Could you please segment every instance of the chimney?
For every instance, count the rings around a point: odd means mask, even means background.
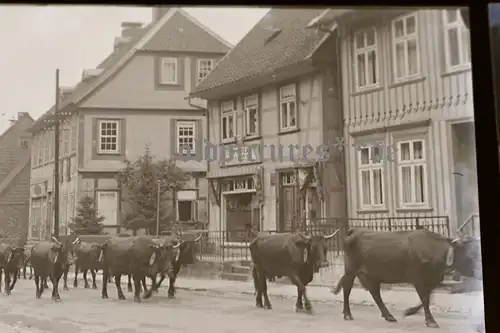
[[[154,6],[152,10],[152,18],[153,22],[155,22],[159,20],[167,13],[170,8],[166,6]]]
[[[143,25],[143,23],[139,22],[131,22],[127,21],[121,23],[121,28],[122,28],[121,32],[121,36],[124,37],[135,37],[141,29]]]
[[[18,120],[24,118],[28,116],[30,114],[27,112],[18,112]]]
[[[118,49],[131,40],[130,37],[116,37],[114,43],[114,50],[115,52],[119,50]]]
[[[98,76],[103,72],[103,69],[99,68],[95,68],[97,69],[86,69],[82,71],[82,81],[85,81]]]

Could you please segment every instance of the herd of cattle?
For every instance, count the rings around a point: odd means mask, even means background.
[[[63,278],[63,288],[67,290],[67,277],[71,264],[75,267],[74,287],[77,287],[78,272],[83,272],[85,288],[89,288],[87,272],[92,274],[92,288],[97,290],[96,271],[103,270],[101,298],[108,299],[107,285],[113,276],[120,300],[126,299],[121,287],[121,275],[128,275],[128,292],[134,291],[134,300],[138,302],[151,297],[153,292],[157,292],[165,277],[169,278],[168,297],[174,297],[176,279],[182,266],[192,264],[195,259],[195,243],[199,241],[202,235],[188,239],[182,233],[159,239],[142,236],[109,238],[103,244],[89,243],[80,240],[60,242],[55,238],[37,243],[29,250],[0,243],[0,282],[3,269],[5,293],[9,296],[23,270],[24,279],[29,266],[36,285],[36,298],[40,298],[47,287],[47,278],[52,282],[52,300],[59,301],[59,280]],[[441,236],[425,229],[400,232],[376,232],[359,229],[351,229],[344,235],[345,273],[332,293],[337,294],[343,289],[343,314],[345,320],[353,320],[348,300],[356,276],[364,288],[370,292],[384,319],[390,322],[396,321],[383,302],[380,291],[382,283],[408,283],[414,286],[422,303],[405,311],[405,316],[413,315],[423,308],[427,327],[439,327],[428,308],[432,291],[440,284],[446,274],[454,270],[467,277],[481,278],[480,240],[467,237],[452,239]],[[297,288],[296,311],[312,314],[312,306],[305,289],[320,268],[327,267],[327,240],[337,236],[339,229],[327,236],[309,235],[302,233],[285,233],[281,234],[253,233],[249,247],[253,263],[252,272],[255,289],[257,308],[272,309],[267,292],[267,282],[282,277],[288,277]],[[151,280],[151,287],[146,286],[146,276]],[[144,292],[141,298],[141,287]]]

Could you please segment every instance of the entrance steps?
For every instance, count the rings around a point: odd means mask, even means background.
[[[251,280],[251,275],[252,261],[248,260],[238,260],[240,261],[229,262],[224,264],[222,275],[222,279],[226,280],[237,281],[241,281],[245,282]]]

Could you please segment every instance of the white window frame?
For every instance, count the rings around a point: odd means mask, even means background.
[[[221,103],[221,120],[220,124],[221,138],[221,142],[223,143],[234,142],[236,138],[237,133],[236,132],[236,108],[235,101],[233,100],[228,100],[230,101],[225,101]],[[232,117],[232,122],[233,137],[230,137],[224,138],[223,124],[224,120],[230,118],[228,117]],[[228,119],[227,122],[229,123]]]
[[[297,85],[294,83],[279,87],[279,102],[280,100],[279,107],[279,126],[280,132],[285,132],[295,130],[299,127],[297,126],[298,122],[298,114],[297,91]],[[283,127],[282,114],[282,109],[284,104],[287,104],[288,115],[288,119],[290,119],[290,105],[294,102],[295,112],[295,125],[286,124],[288,125]],[[283,97],[282,92],[287,89],[293,87],[293,96],[289,96]]]
[[[119,125],[120,125],[118,120],[99,119],[98,122],[98,150],[99,154],[118,154],[119,152],[120,146],[119,148],[120,142],[120,130]],[[114,137],[111,135],[107,135],[103,136],[102,133],[102,127],[104,123],[115,124],[116,128],[116,149],[112,150],[108,150],[108,149],[103,150],[101,146],[101,142],[104,137]]]
[[[393,66],[393,76],[395,82],[400,82],[415,78],[421,76],[421,61],[419,39],[419,31],[418,12],[414,12],[409,14],[402,16],[392,20],[391,25],[392,42]],[[415,74],[408,75],[409,70],[408,47],[408,42],[416,39],[416,51],[417,55],[416,59],[417,63],[417,70]],[[401,77],[397,77],[397,58],[396,45],[404,43],[405,75]],[[407,26],[406,19],[413,17],[415,21],[415,32],[410,35],[406,34]],[[396,37],[396,30],[395,26],[398,21],[403,21],[403,36]]]
[[[466,28],[461,15],[458,8],[456,9],[457,21],[449,23],[448,20],[448,10],[443,10],[442,12],[444,32],[445,52],[445,62],[446,72],[452,72],[458,70],[471,68],[470,51],[464,49],[462,36],[464,32],[468,34],[468,29]],[[458,37],[459,59],[459,64],[454,66],[451,65],[451,56],[449,36],[448,32],[453,29],[456,29]],[[469,54],[469,58],[467,62],[464,59],[467,53]],[[470,45],[470,37],[469,39],[469,47]]]
[[[173,85],[178,84],[179,79],[178,75],[179,73],[178,63],[178,59],[176,58],[169,57],[165,57],[160,59],[160,84]],[[175,79],[171,81],[166,79],[165,67],[165,63],[174,64],[175,68],[174,73]]]
[[[182,152],[180,151],[181,147],[181,139],[192,139],[192,148],[189,154],[193,155],[196,151],[196,146],[195,148],[196,140],[196,125],[195,121],[177,121],[176,136],[177,145],[176,146],[176,153],[179,154],[187,154],[187,152]],[[193,132],[193,136],[189,136],[185,135],[181,136],[180,131],[181,128],[191,128]]]
[[[384,158],[384,153],[382,150],[380,153],[380,159],[378,162],[374,161],[372,154],[373,150],[373,145],[369,145],[365,146],[360,146],[357,153],[358,157],[358,168],[359,194],[360,206],[361,210],[369,210],[386,209],[385,177]],[[381,204],[374,204],[375,199],[375,195],[374,176],[375,171],[380,171],[381,177],[381,188],[382,192],[381,197]],[[367,204],[363,202],[365,188],[364,190],[363,185],[363,172],[369,172],[370,178],[370,202],[371,203]],[[368,150],[368,164],[362,164],[362,150]],[[380,147],[383,147],[383,144],[376,144]]]
[[[374,27],[358,31],[354,35],[353,43],[354,57],[353,61],[354,67],[354,74],[355,90],[360,91],[380,86],[380,78],[379,55],[377,29]],[[374,83],[361,86],[358,81],[358,55],[363,54],[365,61],[365,83],[368,82],[368,57],[371,52],[374,52],[376,61],[375,62],[375,67],[376,79]],[[358,48],[356,44],[357,36],[362,33],[365,46],[367,43],[367,33],[372,31],[374,35],[374,44],[369,46]]]
[[[245,133],[245,137],[249,138],[251,137],[255,137],[259,136],[260,130],[259,107],[259,97],[257,93],[252,95],[248,96],[243,99],[244,113]],[[257,121],[255,133],[249,133],[250,123],[250,113],[252,110],[256,110],[256,121]]]
[[[205,59],[198,59],[197,74],[197,82],[199,83],[213,70],[215,66],[215,62],[214,59],[207,59],[203,58]],[[204,62],[209,62],[210,64],[210,71],[209,69],[206,73],[202,73],[202,63]],[[202,76],[200,75],[205,74]]]
[[[428,182],[426,141],[423,137],[417,139],[404,140],[398,141],[398,150],[397,154],[398,168],[398,188],[399,192],[398,196],[399,206],[401,208],[429,207],[429,189]],[[403,173],[402,171],[404,167],[411,167],[411,202],[407,203],[404,203],[403,198]],[[424,198],[423,202],[416,202],[416,197],[415,168],[418,166],[423,166],[423,174],[424,178],[423,185],[423,192]],[[414,150],[413,146],[415,142],[422,142],[422,159],[414,160]],[[403,161],[401,158],[402,151],[401,146],[406,143],[408,143],[410,148],[410,160]]]
[[[119,224],[118,216],[119,212],[119,208],[118,193],[117,191],[100,190],[96,190],[96,195],[97,199],[96,201],[97,205],[97,209],[99,216],[105,216],[102,214],[101,203],[101,195],[105,194],[107,195],[109,194],[113,194],[116,204],[116,223],[114,224],[106,224],[104,219],[102,225],[105,226],[113,226]]]

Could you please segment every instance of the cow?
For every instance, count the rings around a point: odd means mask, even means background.
[[[23,256],[24,260],[22,270],[22,275],[25,280],[27,279],[27,275],[26,274],[29,267],[30,272],[29,279],[31,280],[33,277],[33,270],[30,264],[29,263],[29,258],[31,253],[31,249],[33,248],[25,247],[24,250]],[[18,278],[21,278],[21,270],[22,269],[18,270]]]
[[[67,239],[64,243],[59,242],[58,238],[52,237],[51,241],[42,241],[34,245],[30,257],[30,261],[34,271],[34,277],[36,288],[36,299],[41,298],[46,285],[47,278],[50,278],[52,285],[52,300],[57,301],[61,300],[59,293],[59,282],[64,272],[66,263],[67,263],[68,253],[72,251],[71,244]]]
[[[14,247],[10,245],[6,244],[0,244],[0,293],[1,291],[1,287],[2,269],[5,276],[5,283],[4,288],[7,295],[11,295],[11,291],[14,287],[17,280],[17,272],[19,268],[23,266],[23,258],[24,248],[20,247]],[[12,285],[11,282],[11,277],[13,277]]]
[[[171,244],[158,245],[150,237],[144,236],[134,236],[136,237],[123,238],[115,237],[108,240],[101,246],[101,254],[99,260],[103,265],[103,282],[101,298],[108,299],[107,286],[108,276],[111,274],[114,278],[118,293],[118,297],[121,301],[125,299],[120,282],[121,276],[131,274],[134,280],[135,293],[134,298],[134,302],[141,302],[140,291],[140,284],[145,277],[150,277],[152,281],[152,287],[142,295],[144,299],[151,297],[152,292],[155,288],[156,284],[156,277],[158,273],[166,271],[169,276],[173,276],[173,267],[172,263],[173,249],[179,247],[180,243],[175,245]]]
[[[429,309],[430,298],[433,291],[444,280],[444,275],[454,269],[458,270],[463,276],[474,276],[475,253],[470,250],[472,243],[466,240],[448,238],[432,232],[426,229],[418,229],[413,231],[379,232],[361,229],[350,229],[347,233],[344,243],[345,259],[345,272],[332,292],[337,295],[343,288],[343,315],[345,320],[353,320],[349,304],[349,296],[356,276],[364,288],[370,292],[384,319],[389,322],[396,322],[395,318],[389,311],[381,298],[380,289],[382,283],[408,283],[414,286],[422,303],[417,306],[406,309],[404,316],[415,315],[423,306],[425,315],[426,327],[439,328]]]
[[[79,286],[77,280],[79,271],[83,271],[84,284],[84,288],[90,288],[88,282],[87,278],[87,274],[90,270],[92,277],[92,289],[97,289],[96,278],[96,274],[98,270],[102,268],[99,259],[100,253],[101,251],[100,244],[96,243],[89,243],[81,241],[79,237],[73,242],[74,248],[74,258],[75,274],[73,286],[76,288]]]
[[[193,264],[195,260],[195,244],[202,238],[203,232],[199,236],[193,239],[186,239],[186,237],[181,234],[178,234],[177,237],[168,237],[163,240],[167,243],[180,241],[177,244],[179,250],[175,253],[175,257],[173,261],[173,274],[169,276],[169,285],[168,289],[167,294],[169,298],[175,298],[175,282],[178,275],[182,266],[185,266],[189,264]],[[155,286],[152,291],[157,292],[162,283],[166,276],[164,271],[160,273],[161,276],[159,282]]]
[[[327,267],[328,263],[326,259],[327,253],[327,247],[326,240],[330,239],[336,235],[340,229],[338,229],[328,236],[320,235],[314,235],[310,236],[302,233],[297,234],[287,233],[271,235],[259,235],[252,240],[249,247],[253,264],[252,273],[256,294],[256,307],[270,309],[272,308],[267,292],[267,282],[265,278],[287,276],[297,287],[298,295],[296,303],[296,312],[303,312],[305,304],[305,313],[312,314],[312,306],[306,294],[306,285],[312,281],[314,273],[318,273],[320,268]],[[262,297],[264,297],[264,304],[262,304]],[[304,298],[304,305],[301,298]]]

